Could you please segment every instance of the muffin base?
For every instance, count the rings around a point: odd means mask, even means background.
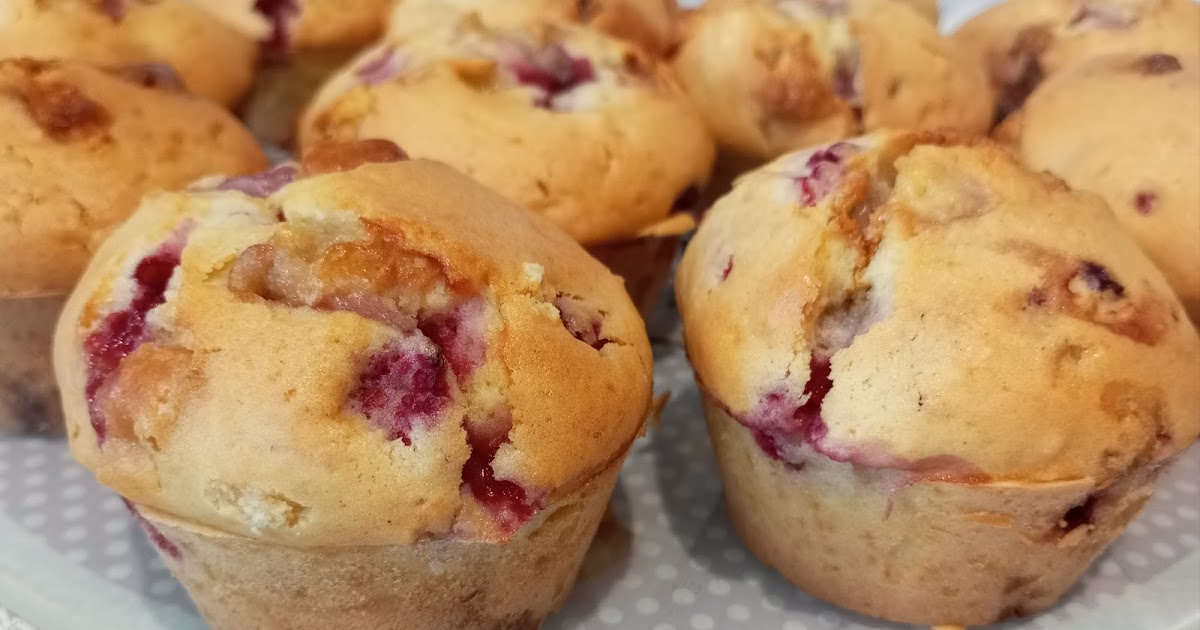
[[[39,434],[62,434],[64,426],[60,400],[53,371],[51,352],[53,332],[65,299],[61,296],[52,297],[0,299],[0,357],[4,358],[0,373],[0,432],[9,432]]]
[[[624,280],[626,289],[643,319],[649,319],[658,304],[668,280],[681,240],[681,236],[651,236],[613,244],[588,246],[586,251]]]
[[[1145,466],[1097,494],[1089,480],[1048,484],[998,483],[975,484],[904,479],[898,471],[873,470],[834,461],[815,453],[799,470],[772,459],[758,447],[751,432],[706,398],[705,413],[725,488],[727,506],[734,527],[750,551],[797,586],[822,599],[862,614],[915,625],[980,625],[1043,611],[1068,591],[1096,557],[1140,511],[1152,493],[1156,470]],[[1093,496],[1090,523],[1068,530],[1062,525],[1069,510],[1086,502]]]
[[[139,505],[142,516],[179,550],[178,558],[158,548],[171,571],[184,585],[213,630],[325,630],[331,628],[354,628],[358,630],[442,630],[449,628],[488,630],[533,630],[564,601],[574,583],[583,557],[601,520],[621,466],[620,459],[577,490],[546,507],[510,540],[501,544],[444,539],[420,541],[412,545],[302,548],[270,544],[193,525]]]

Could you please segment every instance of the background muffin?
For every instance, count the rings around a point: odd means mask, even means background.
[[[166,561],[215,628],[433,628],[534,626],[566,596],[628,449],[649,411],[652,363],[645,332],[619,281],[548,221],[515,207],[442,164],[405,161],[393,144],[372,142],[314,148],[300,167],[283,166],[256,178],[210,181],[191,192],[152,197],[101,249],[65,309],[56,339],[56,363],[75,457],[138,507]]]
[[[1005,124],[1000,134],[1012,141],[1024,161],[1035,170],[1051,171],[1073,186],[1099,193],[1164,274],[1194,320],[1200,321],[1200,183],[1196,180],[1200,169],[1200,58],[1185,59],[1163,54],[1122,54],[1097,58],[1052,76],[1033,93],[1022,110]]]
[[[264,60],[252,92],[241,108],[243,118],[258,137],[277,145],[290,145],[294,136],[296,119],[322,82],[361,49],[381,36],[393,0],[358,0],[351,2],[336,0],[207,0],[200,5],[261,45]]]
[[[1191,444],[1200,430],[1200,340],[1162,276],[1095,195],[1073,192],[1053,177],[1029,173],[1000,147],[901,133],[868,137],[786,156],[747,176],[712,210],[683,257],[677,285],[688,351],[701,389],[733,524],[753,552],[804,590],[858,612],[906,623],[976,625],[1040,611],[1055,602],[1146,503],[1160,468]]]
[[[0,6],[0,58],[23,57],[76,59],[105,67],[116,67],[152,63],[164,63],[174,68],[190,91],[228,106],[236,104],[252,83],[257,54],[256,43],[210,15],[195,3],[179,0],[100,2],[88,0],[59,0],[51,3],[34,0],[11,0]]]
[[[851,136],[866,130],[888,127],[949,128],[978,132],[987,129],[991,112],[982,71],[963,60],[958,49],[939,35],[935,26],[907,5],[889,0],[852,0],[846,3],[770,2],[763,0],[711,0],[691,16],[674,64],[686,89],[699,106],[720,148],[754,163],[791,149]]]
[[[1073,64],[1095,56],[1119,52],[1148,53],[1161,52],[1189,59],[1200,57],[1200,6],[1191,0],[1008,0],[981,13],[960,28],[953,37],[978,65],[987,69],[996,101],[995,117],[998,121],[1020,108],[1025,99],[1042,80]]]
[[[633,45],[575,26],[542,23],[517,29],[495,29],[473,16],[425,35],[382,43],[366,51],[325,86],[301,121],[300,144],[305,147],[326,139],[385,138],[397,142],[413,155],[447,163],[523,206],[548,217],[586,247],[619,245],[645,238],[674,238],[691,227],[691,218],[681,213],[707,180],[715,151],[700,119],[675,83],[668,69]],[[657,278],[664,279],[670,259],[660,262],[648,251]]]
[[[266,158],[247,132],[228,113],[214,104],[171,87],[172,74],[160,67],[127,68],[118,73],[105,72],[80,63],[13,59],[0,61],[0,216],[6,217],[0,227],[0,317],[6,324],[0,332],[0,355],[7,357],[0,375],[0,428],[43,429],[61,424],[49,360],[51,329],[64,294],[71,288],[97,245],[117,223],[133,211],[142,195],[150,190],[176,188],[206,174],[255,172],[266,166]]]
[[[399,0],[391,17],[389,34],[394,37],[409,37],[437,24],[459,19],[467,13],[476,13],[487,23],[512,27],[549,20],[579,23],[641,46],[645,51],[658,56],[666,55],[676,43],[678,8],[673,0],[516,0],[501,2],[486,0]]]

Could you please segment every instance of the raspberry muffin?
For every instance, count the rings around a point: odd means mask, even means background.
[[[998,121],[1020,108],[1026,98],[1042,80],[1075,63],[1109,53],[1166,53],[1190,60],[1200,57],[1200,6],[1192,0],[1008,0],[983,12],[965,24],[955,33],[954,38],[978,65],[987,69],[995,97],[995,116]]]
[[[1195,321],[1200,322],[1200,183],[1196,182],[1200,167],[1200,59],[1160,54],[1117,54],[1085,62],[1049,78],[1033,93],[1022,110],[1003,125],[998,134],[1010,140],[1029,167],[1055,173],[1073,186],[1099,193],[1152,260],[1158,265]]]
[[[962,142],[932,135],[897,133],[870,136],[794,153],[746,176],[712,209],[685,254],[676,281],[688,352],[695,369],[734,527],[751,550],[798,586],[823,599],[864,614],[917,625],[980,625],[1044,610],[1060,598],[1146,503],[1160,470],[1192,443],[1200,430],[1200,339],[1163,277],[1097,196],[1072,191],[1055,178],[1026,171],[1007,150],[981,140]]]
[[[856,135],[866,130],[890,127],[946,128],[972,132],[986,131],[990,123],[990,105],[983,73],[962,58],[956,46],[942,38],[933,24],[908,5],[890,0],[850,0],[844,3],[815,0],[711,0],[689,18],[682,43],[673,63],[685,88],[699,106],[721,149],[741,160],[757,163],[792,149]]]
[[[0,61],[0,215],[6,218],[0,225],[0,286],[0,355],[6,358],[0,373],[0,429],[43,430],[61,424],[49,357],[51,330],[64,295],[70,290],[99,241],[134,209],[142,194],[153,189],[179,187],[214,172],[249,173],[262,169],[267,161],[251,136],[227,112],[212,103],[180,91],[179,82],[164,66],[132,67],[109,73],[81,63],[11,59]]]
[[[390,142],[366,142],[312,147],[300,165],[284,165],[257,177],[209,180],[187,192],[152,196],[101,248],[65,308],[55,339],[55,357],[74,456],[135,506],[166,561],[215,629],[355,629],[533,628],[563,601],[607,502],[618,471],[650,408],[652,361],[644,327],[617,279],[546,219],[522,210],[442,164],[409,160]]]
[[[646,293],[633,296],[639,305],[652,304],[667,273],[674,242],[693,225],[686,212],[709,176],[715,150],[700,118],[664,66],[635,46],[577,26],[542,23],[511,29],[492,27],[472,16],[421,36],[389,41],[368,49],[324,87],[302,120],[299,139],[303,148],[321,141],[379,137],[394,140],[414,156],[434,159],[453,166],[523,206],[548,217],[588,248],[602,248],[623,258],[635,251],[640,259],[626,264],[638,270],[653,270],[649,284],[630,277],[628,286],[647,285]]]
[[[921,15],[931,21],[932,23],[937,24],[939,19],[939,8],[937,0],[897,0],[917,11]]]
[[[583,24],[610,35],[638,44],[646,51],[657,56],[665,56],[677,42],[677,24],[679,9],[673,0],[509,0],[503,3],[490,0],[399,0],[392,15],[389,32],[392,37],[408,37],[434,25],[458,18],[468,13],[477,13],[484,21],[495,24],[517,26],[546,19]]]
[[[210,15],[195,3],[184,0],[54,0],[8,0],[0,5],[0,58],[26,57],[75,59],[104,67],[119,67],[161,62],[174,68],[190,91],[228,106],[236,104],[252,83],[258,48],[252,40]]]

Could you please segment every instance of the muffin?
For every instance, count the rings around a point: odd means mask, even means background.
[[[1024,169],[1008,151],[982,140],[962,141],[930,134],[893,133],[865,137],[786,156],[745,177],[711,211],[684,256],[676,283],[688,353],[694,366],[733,524],[748,548],[802,589],[845,608],[893,621],[924,625],[980,625],[1044,610],[1060,598],[1144,505],[1162,468],[1182,452],[1200,433],[1200,340],[1162,275],[1098,198]]]
[[[297,117],[322,83],[361,49],[381,35],[394,0],[359,0],[347,3],[341,0],[205,0],[204,7],[260,44],[265,62],[260,71],[252,91],[241,109],[243,118],[260,138],[278,145],[289,145],[293,139]]]
[[[939,8],[937,0],[898,0],[916,11],[921,15],[931,21],[932,23],[937,24],[939,19]]]
[[[637,241],[666,239],[668,247],[693,224],[685,212],[708,178],[715,151],[698,115],[674,82],[669,69],[633,45],[577,26],[545,23],[510,29],[490,26],[472,14],[460,21],[407,39],[394,40],[371,47],[325,85],[302,120],[299,137],[302,148],[327,140],[386,138],[404,147],[410,154],[447,163],[525,207],[550,218],[587,248],[633,247],[649,259],[626,263],[639,271],[651,268],[658,287],[667,276],[670,255],[655,259],[657,247],[642,246]],[[639,305],[653,304],[656,294],[632,296]]]
[[[690,18],[674,63],[683,85],[697,103],[721,149],[736,161],[756,164],[792,149],[856,135],[866,130],[892,127],[945,128],[976,133],[988,129],[991,108],[982,71],[963,60],[957,47],[940,36],[935,26],[906,4],[889,0],[858,0],[826,4],[804,1],[710,0]]]
[[[1052,172],[1073,186],[1099,193],[1152,260],[1158,265],[1194,320],[1200,323],[1200,185],[1197,181],[1200,162],[1200,60],[1157,53],[1146,55],[1127,53],[1097,58],[1077,65],[1048,79],[1031,96],[1022,110],[1002,126],[1001,135],[1011,141],[1028,167]]]
[[[5,217],[0,228],[0,316],[0,355],[6,358],[0,373],[0,429],[45,431],[62,425],[48,355],[53,324],[66,293],[71,289],[95,247],[114,226],[132,212],[141,196],[152,189],[179,187],[213,172],[248,173],[263,169],[267,160],[248,133],[224,110],[211,103],[182,92],[168,69],[155,66],[126,68],[109,73],[75,61],[0,60],[0,215]]]
[[[503,3],[490,0],[398,0],[391,17],[389,33],[392,37],[409,37],[434,25],[460,18],[463,14],[476,13],[486,22],[510,26],[517,26],[546,19],[583,24],[610,35],[639,45],[647,52],[660,57],[669,53],[677,42],[677,24],[679,9],[673,0],[509,0]]]
[[[1200,6],[1192,0],[1008,0],[979,14],[960,28],[953,37],[978,65],[987,69],[995,100],[995,118],[998,122],[1021,107],[1027,97],[1042,80],[1080,61],[1110,53],[1165,53],[1192,60],[1200,56]]]
[[[299,165],[282,166],[257,177],[207,181],[188,192],[153,196],[103,245],[66,306],[55,339],[55,358],[74,457],[133,504],[169,566],[215,629],[533,628],[564,600],[613,488],[620,467],[650,408],[652,362],[645,330],[619,281],[548,220],[516,207],[443,164],[409,160],[390,142],[314,146]]]
[[[75,59],[104,67],[119,67],[152,63],[167,64],[176,70],[189,90],[228,107],[237,103],[252,83],[258,48],[253,41],[210,15],[195,3],[184,0],[129,1],[59,0],[48,2],[40,0],[11,0],[0,5],[0,58],[26,57]]]

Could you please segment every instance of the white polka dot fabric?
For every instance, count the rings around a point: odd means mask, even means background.
[[[690,370],[676,342],[658,344],[658,387],[673,394],[661,424],[635,445],[614,495],[614,510],[629,535],[606,541],[607,559],[588,571],[562,611],[546,623],[547,630],[600,630],[610,628],[661,630],[711,629],[856,630],[900,628],[838,610],[792,587],[746,551],[731,529],[723,506],[721,490]],[[82,592],[97,580],[120,587],[148,607],[172,609],[201,627],[189,600],[158,559],[147,540],[117,497],[95,483],[89,474],[72,461],[63,442],[32,438],[0,438],[0,540],[9,525],[44,542],[48,551],[68,561],[66,573],[55,578]],[[1150,506],[1062,603],[1038,618],[1001,627],[1074,630],[1193,629],[1200,611],[1200,445],[1167,471]],[[3,579],[21,577],[0,575],[0,604],[22,614],[16,603],[4,600]],[[0,630],[27,629],[0,615]],[[140,627],[175,630],[179,625],[152,621]],[[11,549],[0,543],[0,568]]]

